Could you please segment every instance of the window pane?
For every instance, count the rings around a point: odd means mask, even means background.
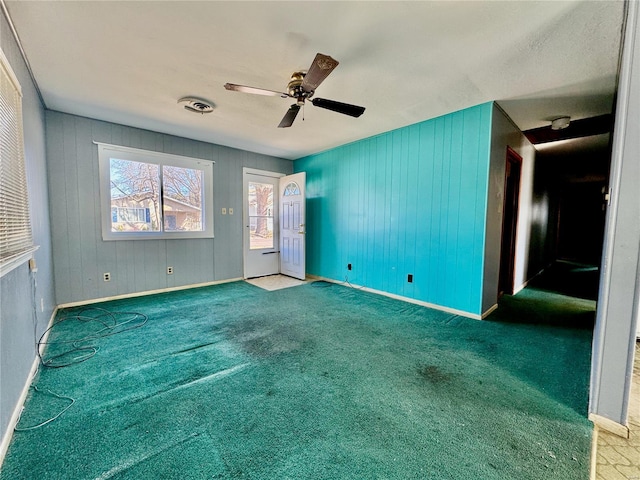
[[[163,199],[164,231],[204,231],[203,212],[203,174],[201,170],[171,166],[163,166]]]
[[[260,249],[273,248],[274,243],[273,238],[273,185],[253,182],[249,182],[248,187],[249,221],[250,219],[250,249]]]
[[[112,158],[110,162],[111,221],[111,231],[115,232],[138,231],[160,231],[159,165]]]

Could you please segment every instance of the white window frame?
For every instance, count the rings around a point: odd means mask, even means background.
[[[2,168],[2,178],[0,178],[0,278],[32,258],[34,252],[38,247],[34,245],[31,226],[25,162],[22,105],[22,93],[20,84],[4,53],[0,49],[0,63],[3,104],[0,113],[0,127],[6,134],[7,143],[0,144]]]
[[[213,197],[213,161],[194,158],[96,142],[98,149],[101,203],[102,237],[104,241],[122,240],[178,239],[214,238],[213,220],[214,216]],[[204,231],[133,231],[114,232],[111,228],[112,213],[111,200],[110,169],[111,158],[158,165],[162,172],[162,166],[171,166],[199,170],[203,171],[203,196],[202,200]],[[160,225],[164,229],[164,222],[161,218]],[[160,192],[160,202],[164,201]],[[162,203],[159,211],[163,212]]]

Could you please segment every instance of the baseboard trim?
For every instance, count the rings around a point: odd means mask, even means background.
[[[0,444],[0,469],[3,463],[9,446],[13,436],[14,431],[19,419],[31,385],[39,367],[40,357],[36,355],[20,395],[8,424],[4,435]],[[50,329],[54,321],[58,311],[58,306],[53,311],[46,328],[46,332],[43,338],[44,342],[38,349],[41,356],[45,345],[44,344],[49,335]]]
[[[458,315],[477,320],[482,320],[482,315],[474,314],[468,312],[455,309],[419,300],[412,298],[374,289],[344,281],[340,281],[319,276],[307,274],[307,278],[314,280],[324,281],[336,284],[344,285],[346,284],[356,289],[384,296],[398,300],[434,309],[453,314]]]
[[[484,312],[481,316],[481,319],[484,319],[492,313],[497,309],[499,305],[497,303],[495,304]]]
[[[233,282],[243,280],[242,277],[222,280],[174,287],[165,288],[112,296],[66,303],[58,305],[58,309],[67,308],[114,300],[125,299],[157,294],[203,287]]]
[[[597,426],[595,427],[605,430],[610,433],[614,434],[623,438],[628,439],[630,435],[630,432],[628,426],[619,423],[607,418],[591,412],[587,418]]]

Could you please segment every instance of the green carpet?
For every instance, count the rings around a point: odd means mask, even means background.
[[[336,479],[588,479],[591,425],[586,416],[593,303],[529,289],[505,300],[504,305],[487,321],[472,320],[337,285],[321,282],[270,292],[242,282],[214,286],[95,305],[116,312],[139,312],[149,318],[141,327],[89,342],[98,348],[93,358],[64,368],[41,368],[29,395],[19,427],[38,425],[70,404],[70,400],[49,395],[46,390],[75,399],[75,403],[57,419],[38,429],[15,432],[0,475],[0,479]],[[51,341],[80,338],[97,328],[91,321],[65,322],[51,333]],[[70,345],[50,344],[45,360]],[[60,357],[58,361],[82,359],[87,351]]]

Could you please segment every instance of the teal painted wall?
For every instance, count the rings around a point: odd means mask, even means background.
[[[294,171],[307,171],[307,273],[341,281],[348,277],[349,282],[382,291],[477,315],[481,313],[483,259],[490,150],[492,103],[487,103],[294,161]],[[413,283],[407,283],[407,274],[413,274]],[[352,263],[353,270],[347,271],[347,263]]]

